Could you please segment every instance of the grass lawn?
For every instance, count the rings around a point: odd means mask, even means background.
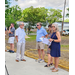
[[[27,35],[31,38],[26,38],[28,39],[31,40],[29,39],[35,40],[36,39],[36,35]],[[69,36],[61,36],[61,38],[62,40],[67,39],[69,39]]]
[[[36,40],[36,35],[29,35],[27,36],[31,38],[26,38],[26,41],[32,41]],[[65,48],[68,49],[69,49],[69,44],[67,45],[61,44],[61,49]],[[69,36],[61,36],[61,38],[62,40],[69,39]]]
[[[61,36],[61,40],[68,39],[69,41],[69,36]]]
[[[26,38],[26,41],[32,41],[36,40],[36,35],[29,35],[27,36],[31,38]]]

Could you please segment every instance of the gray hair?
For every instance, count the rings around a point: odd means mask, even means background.
[[[42,26],[42,23],[41,22],[37,22],[40,23],[38,24]]]
[[[59,31],[58,25],[54,23],[53,22],[52,26],[55,26],[56,30],[56,32]]]
[[[25,23],[21,22],[20,21],[19,26]]]

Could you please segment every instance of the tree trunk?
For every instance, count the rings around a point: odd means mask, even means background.
[[[30,32],[30,23],[29,21],[28,32],[28,36]]]

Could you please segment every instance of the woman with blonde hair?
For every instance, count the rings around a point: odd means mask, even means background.
[[[49,46],[48,45],[47,53],[48,57],[48,61],[47,65],[43,66],[46,67],[50,67],[48,66],[53,65],[53,57],[51,57],[50,52]],[[50,39],[52,34],[52,24],[49,24],[48,27],[48,39]]]
[[[50,55],[55,58],[54,59],[55,64],[53,68],[51,68],[52,72],[54,72],[58,71],[58,66],[60,54],[60,44],[61,38],[60,33],[58,29],[58,25],[56,24],[52,24],[53,33],[52,34],[50,39],[49,40],[51,43],[52,41],[50,48],[51,48]]]

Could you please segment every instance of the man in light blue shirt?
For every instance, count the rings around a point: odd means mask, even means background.
[[[16,31],[16,36],[18,36],[18,43],[25,43],[25,34],[26,36],[24,29],[22,29],[19,27]]]
[[[42,40],[39,38],[43,37],[47,37],[48,35],[45,29],[41,27],[42,25],[40,21],[38,24],[37,22],[37,29],[38,27],[37,31],[36,42],[37,40],[36,46],[38,50],[39,57],[38,62],[44,62],[44,55],[45,57],[44,46],[45,46],[43,42],[42,44]],[[41,57],[41,51],[42,53],[42,60]]]
[[[24,30],[24,23],[22,21],[19,25],[19,27],[16,31],[16,34],[17,46],[16,58],[16,62],[19,62],[19,57],[20,51],[21,49],[21,61],[26,61],[24,58],[25,45],[25,36],[26,34]]]

